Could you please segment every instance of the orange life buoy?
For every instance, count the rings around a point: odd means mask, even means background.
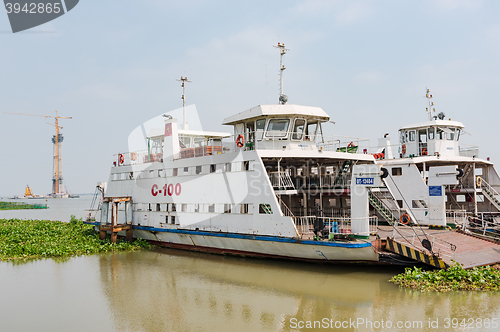
[[[119,163],[122,164],[124,163],[124,155],[123,154],[119,154]]]
[[[406,146],[404,143],[402,146],[402,154],[405,154],[406,152]]]
[[[241,148],[242,146],[243,148],[244,143],[244,139],[243,135],[240,134],[237,138],[236,145],[237,143],[237,146]]]
[[[427,155],[427,150],[428,149],[424,148],[422,150],[422,155]]]
[[[405,213],[401,215],[400,219],[400,223],[404,225],[408,225],[409,224],[411,220],[410,216],[406,213]]]
[[[354,142],[350,142],[347,147],[353,147],[356,146],[352,143]]]

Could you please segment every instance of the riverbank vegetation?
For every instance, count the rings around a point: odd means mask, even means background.
[[[38,220],[0,219],[0,260],[24,259],[58,257],[64,257],[84,255],[99,253],[121,251],[134,251],[146,249],[150,249],[154,247],[144,240],[137,240],[131,243],[119,238],[116,244],[111,243],[109,237],[105,240],[100,240],[99,235],[94,229],[92,225],[87,225],[73,216],[72,215],[71,222],[67,223],[58,221]]]
[[[0,210],[11,210],[32,209],[47,209],[47,204],[30,204],[22,202],[4,202],[0,201]]]
[[[476,267],[472,269],[463,269],[459,263],[455,262],[446,270],[442,269],[440,270],[424,271],[420,268],[415,267],[411,268],[406,268],[404,273],[394,276],[390,281],[403,287],[421,290],[422,291],[431,291],[444,292],[460,290],[475,291],[500,291],[500,272],[488,266]]]

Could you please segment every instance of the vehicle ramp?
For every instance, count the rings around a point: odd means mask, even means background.
[[[417,226],[410,227],[408,226],[403,227],[399,226],[395,231],[389,226],[379,226],[379,237],[387,236],[386,249],[387,250],[412,259],[419,262],[439,268],[446,268],[452,264],[452,260],[458,262],[466,269],[472,268],[477,266],[492,265],[500,262],[500,244],[495,242],[483,239],[454,230],[444,229],[429,229]]]

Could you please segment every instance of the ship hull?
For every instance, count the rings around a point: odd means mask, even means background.
[[[340,263],[379,263],[379,258],[370,242],[336,242],[305,240],[293,238],[225,233],[156,228],[134,226],[133,238],[141,238],[153,244],[163,247],[209,253],[234,255],[252,257],[273,258],[295,260]]]

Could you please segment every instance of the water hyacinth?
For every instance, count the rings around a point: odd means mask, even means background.
[[[459,262],[454,262],[447,270],[441,269],[442,270],[425,271],[420,268],[415,267],[411,268],[406,268],[404,273],[394,276],[390,281],[403,287],[421,290],[422,291],[434,291],[443,292],[460,290],[477,291],[500,291],[500,272],[488,266],[475,267],[471,269],[463,269]]]
[[[105,240],[100,240],[98,233],[94,230],[92,225],[86,225],[72,216],[71,223],[66,223],[57,221],[39,220],[0,219],[0,260],[24,259],[54,257],[63,257],[84,255],[114,251],[133,251],[145,249],[151,249],[153,246],[143,240],[137,240],[132,243],[127,242],[121,239],[115,244],[111,243],[109,237]]]

